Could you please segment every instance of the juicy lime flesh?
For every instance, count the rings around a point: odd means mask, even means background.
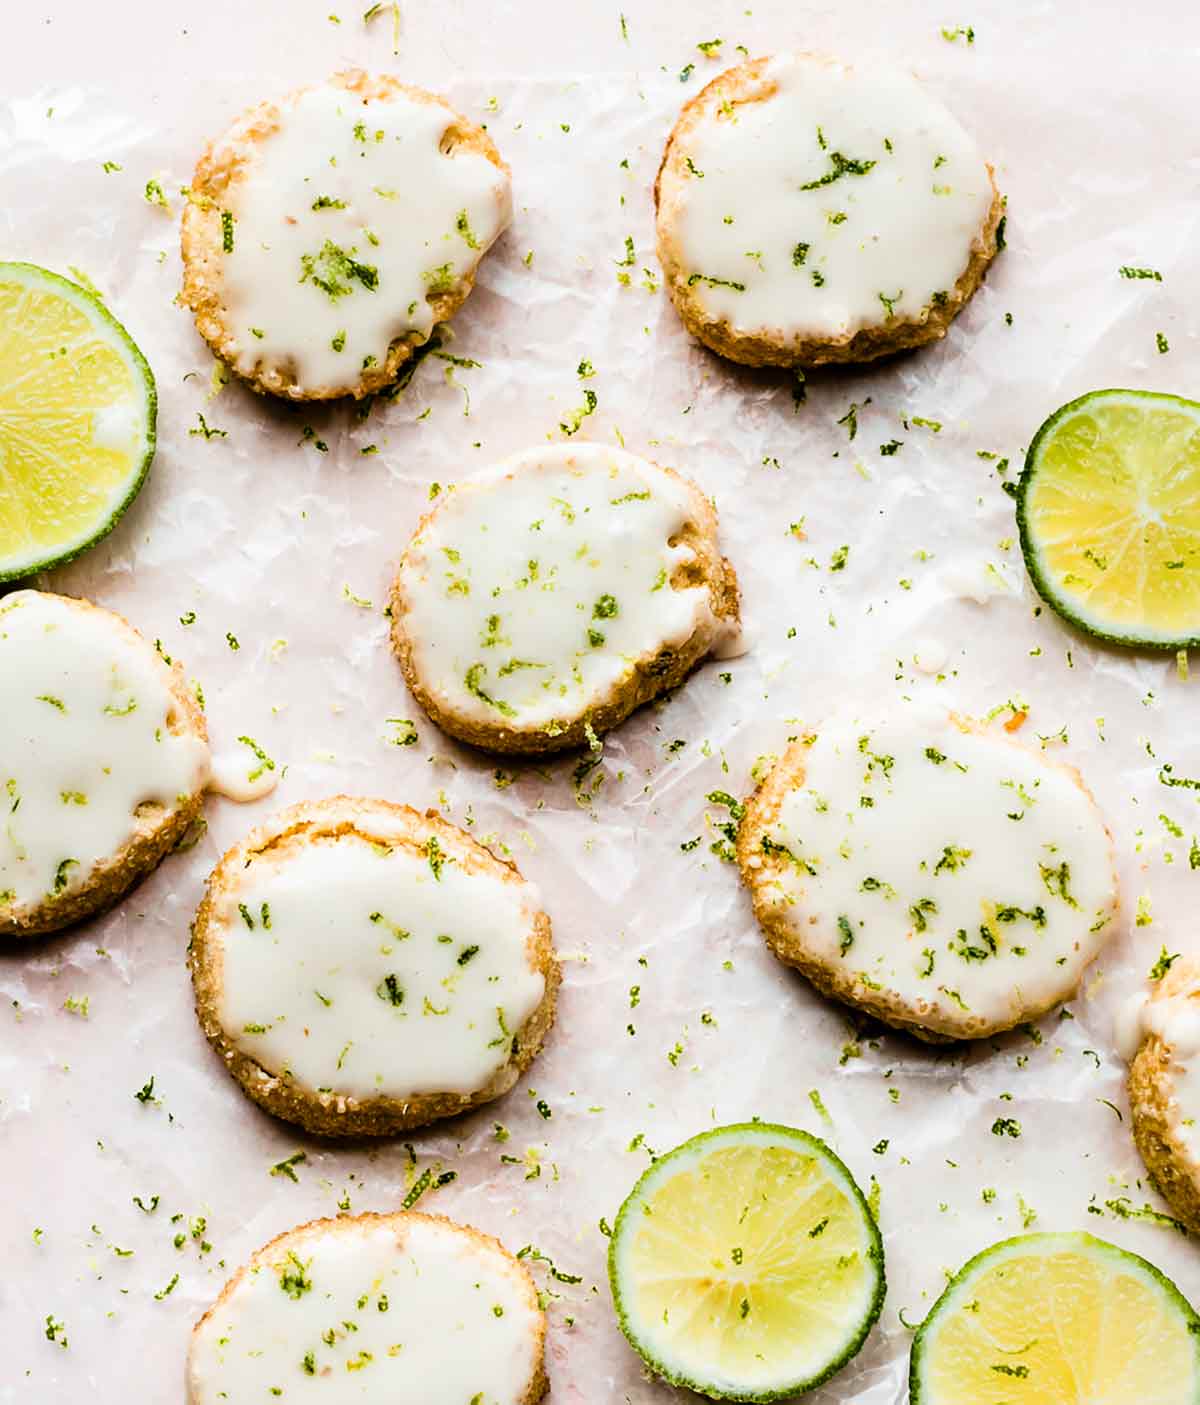
[[[659,1185],[640,1208],[625,1266],[630,1280],[623,1293],[625,1310],[653,1355],[677,1365],[698,1381],[717,1380],[760,1387],[815,1377],[840,1356],[871,1305],[877,1283],[861,1208],[816,1156],[788,1146],[731,1145],[716,1150]]]
[[[1169,397],[1098,395],[1051,427],[1036,453],[1036,469],[1026,491],[1025,518],[1039,558],[1040,574],[1058,603],[1080,623],[1116,636],[1167,643],[1200,636],[1200,406],[1189,407]]]
[[[918,1395],[920,1405],[1118,1405],[1194,1405],[1198,1398],[1197,1349],[1187,1315],[1167,1286],[1129,1265],[1129,1257],[1107,1247],[1103,1254],[1070,1247],[1053,1252],[1003,1256],[972,1278],[924,1348]]]
[[[0,579],[24,568],[32,570],[70,554],[101,534],[125,504],[144,471],[150,428],[146,385],[141,368],[122,342],[123,334],[111,322],[89,315],[54,282],[14,276],[0,269]]]

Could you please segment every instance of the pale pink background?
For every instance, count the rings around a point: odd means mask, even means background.
[[[196,1029],[183,953],[204,876],[220,853],[273,805],[348,790],[430,805],[504,843],[543,890],[567,964],[558,1027],[527,1082],[495,1109],[410,1140],[418,1164],[453,1168],[459,1179],[422,1203],[546,1252],[583,1283],[553,1288],[549,1353],[554,1401],[661,1403],[675,1394],[646,1380],[612,1321],[600,1230],[647,1161],[634,1136],[661,1150],[710,1125],[757,1115],[808,1127],[831,1140],[863,1182],[879,1177],[891,1292],[880,1324],[859,1361],[813,1400],[893,1405],[903,1400],[908,1330],[967,1256],[1022,1227],[1021,1196],[1042,1228],[1085,1227],[1145,1253],[1200,1299],[1200,1257],[1172,1231],[1115,1218],[1105,1200],[1156,1205],[1131,1142],[1112,1014],[1159,952],[1191,947],[1200,877],[1186,862],[1200,799],[1157,784],[1159,762],[1200,775],[1194,693],[1169,660],[1096,651],[1036,606],[1015,551],[1012,506],[981,450],[1019,458],[1041,418],[1074,393],[1111,383],[1195,393],[1197,277],[1196,31],[1184,5],[940,3],[627,3],[628,43],[614,3],[405,3],[398,57],[387,17],[362,27],[363,0],[5,5],[0,111],[0,255],[85,270],[137,337],[159,376],[161,449],[148,487],[116,533],[78,564],[38,582],[119,608],[203,681],[217,744],[249,731],[288,769],[276,796],[252,808],[212,801],[209,833],[99,923],[0,955],[0,1402],[179,1401],[188,1327],[258,1243],[351,1197],[355,1210],[396,1207],[414,1173],[403,1145],[325,1147],[254,1111],[225,1076]],[[882,1034],[842,1061],[853,1023],[765,955],[732,869],[710,855],[709,790],[746,791],[753,760],[845,698],[884,700],[902,694],[935,696],[976,715],[1017,696],[1030,705],[1029,739],[1069,726],[1070,746],[1116,831],[1130,917],[1066,1018],[964,1052],[934,1053]],[[944,345],[872,370],[816,376],[799,415],[783,378],[726,367],[689,343],[664,296],[641,287],[643,266],[656,274],[649,188],[674,111],[715,71],[694,46],[715,37],[758,53],[794,44],[852,55],[879,48],[926,77],[982,142],[1010,199],[1009,248]],[[441,738],[403,691],[379,611],[397,554],[426,503],[428,486],[548,437],[582,398],[575,365],[592,359],[599,405],[579,437],[626,444],[690,473],[716,498],[756,639],[749,657],[703,668],[674,699],[627,724],[608,744],[603,788],[590,807],[573,796],[568,758],[496,788],[493,764]],[[140,197],[153,175],[176,197],[204,140],[249,103],[356,62],[447,92],[490,129],[513,168],[518,215],[457,322],[456,352],[484,363],[447,385],[431,360],[403,398],[360,424],[345,410],[289,411],[230,388],[207,400],[211,360],[179,308],[175,224]],[[212,1253],[173,1248],[171,1215],[205,1216]],[[940,640],[954,672],[942,683],[913,670],[915,648]],[[420,744],[390,747],[387,717],[416,718]],[[303,1148],[298,1184],[268,1176],[269,1165]],[[1006,584],[984,605],[960,597],[986,581],[990,562]],[[639,256],[632,289],[615,281],[627,234]],[[1121,281],[1122,263],[1160,268],[1163,283]],[[869,396],[853,445],[835,421]],[[44,1339],[47,1313],[67,1323],[67,1351]],[[946,43],[941,26],[971,23],[976,44]],[[1021,1120],[1019,1142],[990,1135],[997,1116]],[[188,437],[199,411],[228,439]],[[912,413],[942,421],[941,435],[901,425]],[[1140,894],[1153,900],[1151,926],[1131,928]],[[305,424],[329,442],[326,456],[300,443]],[[852,548],[843,573],[825,569],[840,545]],[[132,1097],[152,1074],[159,1106]],[[86,1022],[61,1007],[87,995]],[[152,1217],[131,1203],[160,1195]]]

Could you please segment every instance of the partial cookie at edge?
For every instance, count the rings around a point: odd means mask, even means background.
[[[85,885],[61,896],[47,896],[40,904],[17,911],[0,909],[0,941],[7,937],[36,937],[58,931],[110,909],[182,842],[190,827],[203,813],[206,775],[195,789],[177,797],[171,810],[148,802],[131,817],[132,836],[121,849],[94,867]],[[24,589],[0,597],[0,616],[22,595],[44,595],[93,620],[101,620],[147,655],[164,677],[176,712],[170,728],[175,735],[191,735],[207,751],[207,729],[204,715],[179,663],[157,655],[142,634],[123,616],[86,599]]]

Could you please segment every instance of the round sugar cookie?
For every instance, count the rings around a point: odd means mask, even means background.
[[[258,389],[298,401],[364,396],[386,388],[438,323],[450,319],[472,289],[478,264],[512,217],[509,171],[486,132],[435,95],[391,78],[350,71],[249,110],[207,148],[197,167],[182,226],[183,298],[215,355]]]
[[[672,300],[688,330],[713,351],[744,364],[798,367],[865,361],[940,338],[975,290],[995,254],[1003,201],[973,140],[940,101],[909,73],[877,62],[848,64],[810,53],[786,53],[747,61],[722,73],[685,106],[668,140],[655,187],[658,249]]]
[[[204,719],[177,663],[169,663],[122,617],[85,600],[23,589],[0,599],[0,937],[37,935],[59,929],[109,907],[174,847],[201,810],[210,763]]]
[[[747,802],[738,833],[737,858],[767,942],[781,960],[799,969],[819,990],[926,1040],[979,1038],[1034,1019],[1074,993],[1084,970],[1112,933],[1119,899],[1111,835],[1076,770],[950,713],[899,706],[887,717],[832,719],[815,734],[794,742]]]
[[[383,1135],[473,1109],[507,1092],[535,1057],[553,1020],[559,971],[538,893],[516,870],[443,818],[389,802],[341,796],[282,809],[226,854],[213,872],[195,920],[189,958],[200,1026],[244,1092],[268,1111],[322,1135]]]
[[[286,1232],[258,1250],[232,1278],[192,1332],[186,1371],[189,1405],[232,1405],[276,1399],[332,1405],[412,1401],[427,1405],[537,1405],[548,1387],[544,1367],[545,1318],[529,1271],[494,1238],[439,1216],[402,1212],[316,1220]]]
[[[1200,962],[1180,958],[1156,983],[1141,1013],[1138,1048],[1128,1075],[1133,1137],[1155,1183],[1177,1215],[1193,1233],[1200,1233]]]
[[[623,451],[596,445],[556,445],[524,451],[455,486],[422,521],[402,557],[392,594],[393,640],[407,683],[429,716],[449,734],[488,750],[519,753],[547,752],[583,745],[622,721],[639,705],[676,686],[709,653],[735,650],[739,626],[737,579],[718,547],[716,512],[695,485],[673,472]]]

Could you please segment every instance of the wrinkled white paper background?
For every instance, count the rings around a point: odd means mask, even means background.
[[[579,1285],[553,1283],[548,1363],[556,1402],[662,1402],[676,1393],[647,1381],[614,1325],[600,1231],[655,1150],[716,1124],[757,1115],[806,1127],[831,1141],[864,1185],[880,1180],[890,1294],[879,1326],[856,1363],[812,1399],[887,1405],[903,1400],[909,1335],[951,1272],[975,1251],[1022,1228],[1085,1228],[1145,1254],[1200,1300],[1198,1252],[1169,1228],[1117,1218],[1104,1202],[1158,1207],[1130,1138],[1112,1015],[1160,951],[1190,948],[1200,877],[1187,863],[1200,797],[1158,784],[1160,762],[1200,775],[1190,693],[1173,660],[1097,650],[1037,607],[1016,552],[1013,512],[985,450],[1013,465],[1044,415],[1074,394],[1110,383],[1195,394],[1198,173],[1193,117],[1197,45],[1183,6],[1095,4],[815,4],[628,3],[626,43],[615,4],[405,4],[397,56],[389,17],[327,19],[332,0],[87,5],[74,1],[7,13],[0,129],[0,253],[89,274],[142,346],[158,375],[160,450],[148,486],[114,535],[76,564],[36,582],[119,609],[202,680],[217,748],[249,732],[287,769],[276,795],[250,808],[211,800],[208,833],[99,922],[0,954],[0,1401],[179,1400],[188,1328],[252,1249],[287,1227],[338,1208],[391,1210],[423,1167],[456,1170],[458,1180],[420,1202],[551,1256]],[[1011,698],[1028,704],[1027,739],[1061,730],[1116,832],[1127,903],[1121,934],[1066,1015],[966,1051],[933,1051],[855,1023],[765,953],[732,868],[713,857],[714,788],[744,794],[753,760],[845,699],[886,700],[928,695],[980,716]],[[222,851],[272,807],[342,791],[432,806],[506,848],[543,890],[566,968],[558,1025],[528,1080],[497,1107],[399,1143],[324,1145],[254,1110],[223,1072],[196,1028],[183,953],[204,877]],[[758,53],[791,44],[850,54],[875,46],[925,76],[979,138],[1010,201],[1009,247],[943,345],[871,369],[815,375],[798,414],[785,378],[722,364],[689,342],[657,283],[649,187],[676,108],[717,70],[693,46],[715,37]],[[627,445],[686,471],[716,498],[756,641],[747,658],[703,667],[674,699],[640,714],[609,740],[595,799],[576,800],[571,759],[501,768],[440,736],[405,694],[380,612],[396,557],[438,483],[543,439],[583,400],[577,362],[592,360],[599,406],[578,437]],[[489,127],[514,171],[517,216],[455,325],[454,353],[483,363],[444,379],[447,362],[427,360],[404,397],[359,422],[351,409],[289,410],[231,386],[209,399],[211,359],[178,306],[177,197],[203,142],[246,105],[354,62],[437,88]],[[915,670],[915,651],[945,649],[944,680]],[[141,198],[150,176],[172,195],[172,219]],[[395,717],[417,721],[419,744],[390,746]],[[1120,280],[1122,263],[1161,269],[1163,283]],[[870,397],[852,444],[838,418]],[[65,1322],[68,1350],[45,1340],[46,1315]],[[302,1150],[296,1184],[267,1169]],[[977,42],[944,41],[940,28],[970,22]],[[991,1135],[997,1117],[1019,1120],[1020,1140]],[[228,438],[190,437],[199,412]],[[942,422],[940,434],[900,423],[913,414]],[[156,1104],[133,1097],[153,1074]],[[1142,893],[1153,921],[1132,925]],[[86,1020],[62,1007],[87,996]],[[637,264],[620,271],[628,234]]]

